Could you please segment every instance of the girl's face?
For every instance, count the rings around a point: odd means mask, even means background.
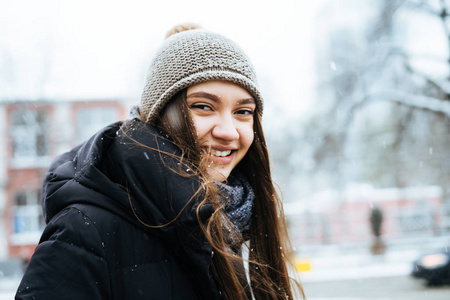
[[[207,155],[210,162],[209,169],[209,174],[213,180],[220,181],[227,179],[231,172],[243,158],[247,152],[254,139],[253,124],[253,118],[256,108],[255,101],[247,90],[233,83],[225,81],[209,81],[192,86],[187,89],[187,103],[196,129],[198,141],[203,155]]]

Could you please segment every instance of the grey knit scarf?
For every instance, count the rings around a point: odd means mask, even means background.
[[[221,200],[223,205],[223,209],[226,215],[238,232],[244,234],[250,229],[254,193],[250,184],[246,177],[241,172],[235,171],[229,176],[227,184],[219,182],[215,183],[221,192]],[[229,242],[236,240],[232,237],[228,237]]]

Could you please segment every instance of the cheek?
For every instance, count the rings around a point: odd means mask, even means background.
[[[192,118],[196,132],[198,140],[201,140],[209,131],[211,126],[210,125],[205,118],[202,118],[194,116]]]
[[[253,126],[246,126],[245,128],[241,129],[240,133],[241,145],[248,150],[248,149],[251,145],[252,144],[254,139],[254,135]]]

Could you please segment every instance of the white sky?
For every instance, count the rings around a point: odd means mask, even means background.
[[[323,1],[293,0],[271,1],[260,0],[194,1],[153,1],[136,0],[120,1],[68,0],[64,1],[48,0],[0,0],[0,81],[0,98],[123,98],[139,100],[148,63],[152,55],[164,38],[165,32],[175,25],[184,22],[192,22],[225,35],[236,41],[248,54],[256,67],[263,93],[267,101],[266,107],[277,106],[289,106],[288,112],[294,116],[301,115],[312,102],[314,79],[314,63],[313,24],[315,12]]]

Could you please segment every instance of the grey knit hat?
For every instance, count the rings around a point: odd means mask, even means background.
[[[140,105],[140,110],[146,122],[151,123],[170,99],[180,90],[199,83],[212,80],[223,80],[232,82],[246,89],[255,98],[258,113],[262,115],[263,105],[263,100],[260,94],[254,69],[248,57],[234,42],[225,37],[218,34],[200,29],[194,29],[176,33],[166,39],[162,46],[157,52],[150,66]]]

